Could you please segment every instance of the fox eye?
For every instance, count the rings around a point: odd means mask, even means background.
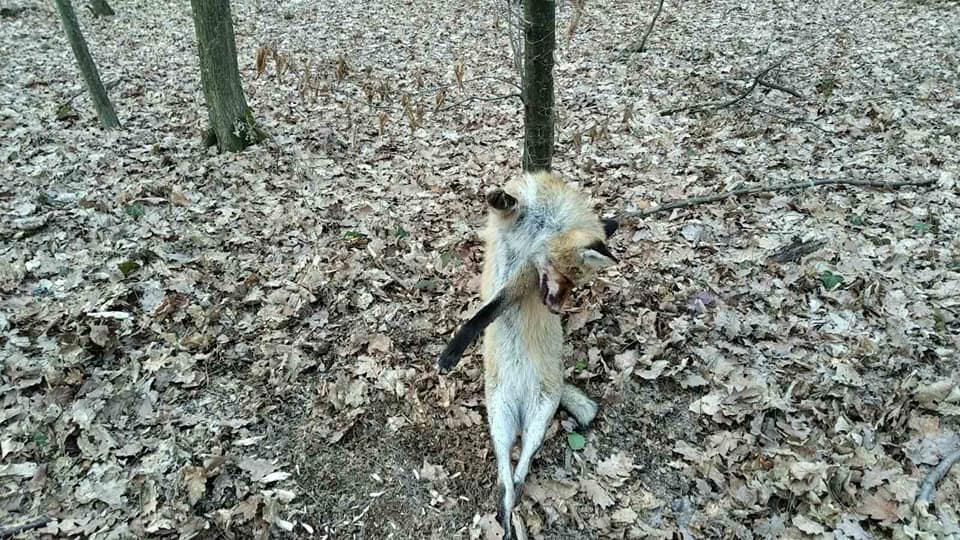
[[[602,222],[605,235],[608,239],[617,230],[619,226],[616,220],[610,219],[603,219]]]

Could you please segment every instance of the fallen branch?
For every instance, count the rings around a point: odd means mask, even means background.
[[[701,103],[672,109],[668,109],[660,112],[660,116],[666,116],[689,110],[696,111],[709,109],[716,110],[728,107],[736,104],[748,97],[757,87],[768,73],[782,64],[789,56],[785,55],[756,74],[753,78],[750,85],[738,95],[733,98],[726,101],[717,101]]]
[[[921,505],[925,506],[929,506],[933,499],[936,486],[954,464],[960,460],[960,449],[958,449],[951,454],[945,456],[938,466],[931,471],[924,479],[921,483],[916,502]]]
[[[513,98],[522,98],[522,94],[516,93],[515,94],[511,94],[488,97],[484,97],[472,96],[466,99],[457,102],[445,107],[436,110],[433,112],[443,112],[460,106],[473,101],[493,102]]]
[[[0,527],[0,539],[11,537],[20,533],[44,527],[50,520],[47,516],[43,516],[35,520],[21,525],[5,526]]]
[[[847,185],[893,189],[904,187],[916,187],[929,185],[934,183],[933,179],[914,181],[881,181],[837,179],[813,179],[809,181],[747,188],[740,188],[711,195],[694,197],[681,200],[672,201],[656,207],[637,212],[630,212],[625,215],[629,217],[644,217],[664,211],[720,201],[728,198],[763,193],[770,193],[808,188],[827,185]]]
[[[755,106],[752,111],[762,114],[768,115],[783,121],[786,122],[802,124],[806,124],[824,133],[834,135],[836,134],[836,132],[822,127],[815,122],[799,118],[792,118]]]
[[[631,47],[629,52],[641,52],[645,51],[647,41],[662,11],[664,0],[659,0],[657,9],[648,26],[638,46]]]
[[[780,59],[758,73],[753,79],[750,85],[741,94],[730,100],[723,102],[716,101],[669,109],[660,112],[660,116],[666,116],[689,110],[698,111],[708,109],[715,110],[733,105],[743,100],[753,92],[757,86],[761,85],[783,91],[801,99],[803,98],[799,93],[781,85],[763,80],[769,72],[783,63],[785,59],[795,54],[801,53],[818,46],[824,41],[846,31],[849,24],[865,16],[866,11],[857,11],[855,14],[833,25],[833,31],[829,33],[822,33],[819,37],[800,47],[796,47],[790,52],[784,54]],[[875,4],[886,6],[885,11],[892,9],[893,3],[879,3]],[[739,9],[739,5],[724,12],[724,17],[735,9]]]
[[[762,86],[780,91],[791,95],[801,100],[805,99],[803,95],[797,91],[791,88],[763,79],[758,82]]]

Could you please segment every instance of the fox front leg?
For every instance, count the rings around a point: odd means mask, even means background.
[[[507,303],[507,296],[501,292],[479,310],[457,333],[441,354],[438,360],[438,367],[442,373],[446,373],[456,366],[465,351],[469,346],[503,311]]]

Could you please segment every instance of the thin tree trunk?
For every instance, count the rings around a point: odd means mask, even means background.
[[[111,16],[115,15],[115,12],[107,2],[107,0],[90,0],[89,8],[93,12],[94,16]]]
[[[96,66],[91,56],[79,27],[73,7],[70,0],[54,0],[62,21],[64,29],[73,51],[86,86],[93,102],[98,117],[102,125],[107,128],[119,128],[120,126],[116,113],[103,85]]]
[[[523,92],[525,129],[524,136],[523,169],[527,171],[550,170],[552,161],[554,137],[554,94],[553,73],[555,42],[555,14],[556,8],[554,0],[524,0],[524,61]]]
[[[264,139],[265,135],[257,126],[252,113],[245,100],[238,69],[235,39],[231,18],[229,0],[191,0],[198,47],[201,72],[201,80],[209,114],[210,129],[205,135],[205,144],[210,145],[216,144],[220,151],[239,151]]]

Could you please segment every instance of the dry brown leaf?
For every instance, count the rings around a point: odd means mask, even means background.
[[[188,499],[191,505],[196,504],[203,496],[206,490],[206,474],[204,468],[200,466],[185,466],[182,471],[183,477],[183,481],[188,493]]]
[[[594,504],[602,508],[606,508],[614,504],[614,500],[610,497],[606,491],[596,480],[588,478],[580,479],[580,488]]]
[[[812,520],[801,514],[797,514],[792,517],[792,522],[795,527],[801,531],[809,535],[820,535],[825,532],[825,528],[820,524]]]
[[[881,492],[867,494],[863,499],[858,509],[859,512],[864,514],[877,521],[887,523],[895,521],[899,519],[899,515],[897,509],[897,505],[892,501],[880,495]]]

